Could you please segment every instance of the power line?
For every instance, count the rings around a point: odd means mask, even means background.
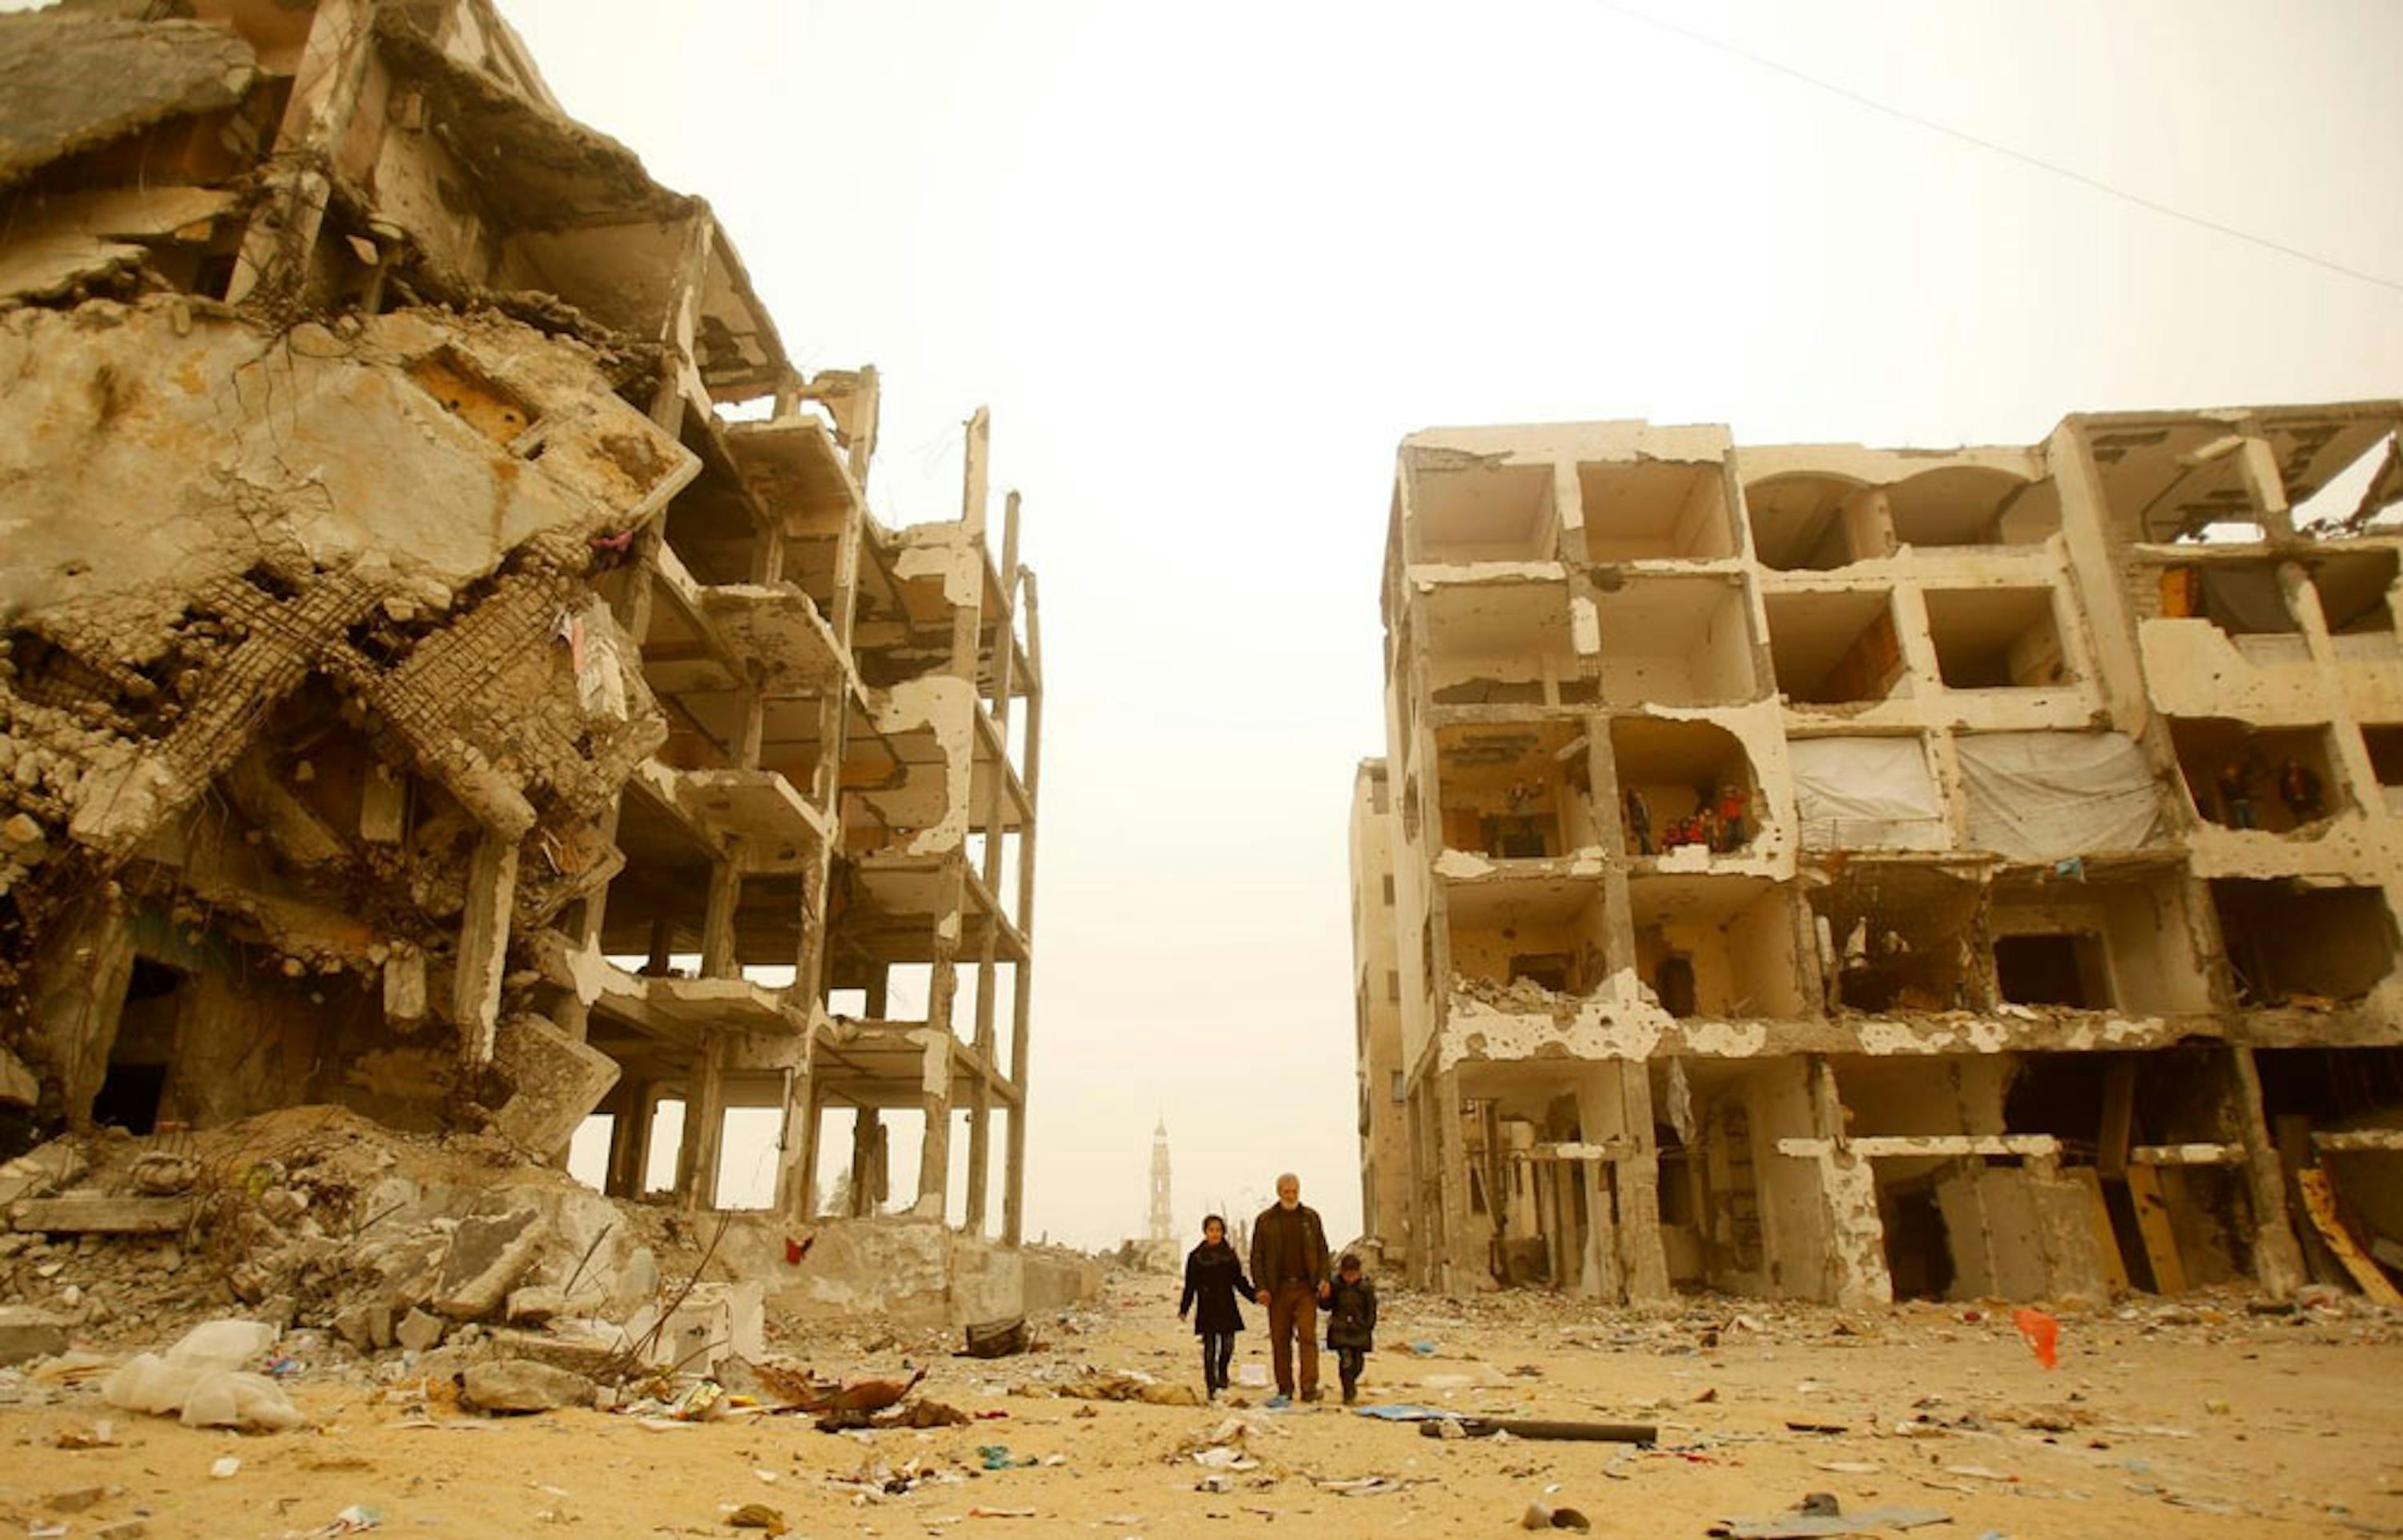
[[[1852,104],[2056,175],[2161,215],[2311,264],[2338,274],[2403,294],[2402,283],[2203,215],[2196,215],[2033,154],[1892,104],[1696,30],[1644,13],[1613,0],[1592,0],[1600,8],[1785,76]]]

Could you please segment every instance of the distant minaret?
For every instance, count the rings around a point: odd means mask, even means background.
[[[1168,1140],[1163,1119],[1156,1126],[1150,1172],[1150,1200],[1148,1228],[1148,1239],[1155,1242],[1174,1242],[1174,1229],[1170,1183],[1171,1172]]]

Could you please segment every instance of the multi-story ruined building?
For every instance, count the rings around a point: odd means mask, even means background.
[[[874,369],[800,372],[708,206],[656,185],[626,148],[566,118],[489,0],[186,0],[179,4],[78,4],[0,20],[0,998],[5,1094],[43,1124],[212,1125],[291,1103],[340,1103],[408,1130],[487,1120],[534,1158],[556,1158],[589,1116],[609,1119],[608,1191],[635,1198],[673,1140],[675,1198],[713,1205],[729,1109],[777,1108],[777,1208],[809,1213],[828,1117],[853,1113],[850,1207],[872,1213],[894,1116],[922,1130],[915,1213],[985,1228],[994,1140],[1006,1131],[1001,1232],[1021,1233],[1041,679],[1034,576],[1017,560],[1017,496],[989,519],[985,418],[970,423],[959,517],[889,530],[867,510],[880,395]],[[951,1138],[965,1127],[967,1192],[951,1205]]]
[[[2377,513],[2403,495],[2395,401],[2337,406],[2074,416],[2034,447],[1937,451],[1734,445],[1724,429],[1624,423],[1422,432],[1401,446],[1383,575],[1389,754],[1363,768],[1353,802],[1366,1186],[1372,1223],[1435,1285],[1544,1281],[1607,1297],[1655,1298],[1679,1285],[1846,1302],[1917,1295],[2060,1295],[2335,1274],[2314,1210],[2354,1238],[2403,1241],[2403,984],[2394,971],[2403,881],[2403,664],[2396,533]],[[2353,466],[2342,506],[2295,511]]]

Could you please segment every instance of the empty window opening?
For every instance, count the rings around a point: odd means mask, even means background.
[[[1636,944],[1636,970],[1665,1011],[1679,1019],[1791,1019],[1812,1013],[1800,978],[1793,901],[1788,893],[1767,881],[1744,877],[1646,874],[1631,879],[1629,894]]]
[[[1439,796],[1445,848],[1503,859],[1545,858],[1600,841],[1591,805],[1586,736],[1573,724],[1531,722],[1441,728],[1436,732]]]
[[[2397,555],[2392,548],[2386,548],[2328,556],[2309,563],[2327,627],[2340,657],[2385,658],[2396,649],[2396,616],[2391,602],[2397,576]]]
[[[2341,809],[2340,784],[2327,728],[2257,728],[2239,721],[2220,718],[2182,718],[2172,720],[2172,738],[2189,797],[2200,817],[2221,826],[2282,834],[2319,823]]]
[[[1696,845],[1723,854],[1750,850],[1760,833],[1761,812],[1757,783],[1743,742],[1728,730],[1709,722],[1620,716],[1610,724],[1610,745],[1620,792],[1619,814],[1630,855],[1649,856]]]
[[[1685,707],[1736,704],[1756,699],[1759,692],[1748,612],[1741,584],[1713,576],[1613,576],[1618,580],[1597,585],[1601,697],[1609,705]]]
[[[1937,1198],[1937,1176],[1925,1172],[1907,1181],[1878,1181],[1879,1204],[1884,1230],[1886,1261],[1896,1298],[1940,1299],[1947,1297],[1956,1277],[1949,1231]]]
[[[618,1120],[614,1113],[595,1113],[584,1117],[571,1137],[567,1171],[572,1179],[597,1191],[606,1191],[609,1176],[609,1156]]]
[[[2219,918],[2225,950],[2243,1003],[2255,1006],[2354,1001],[2364,997],[2393,971],[2396,934],[2382,889],[2368,887],[2313,888],[2287,881],[2220,879],[2210,881],[2210,892]]]
[[[2257,540],[2262,537],[2262,510],[2243,472],[2243,438],[2224,422],[2202,419],[2156,419],[2099,424],[2090,430],[2090,444],[2109,515],[2126,537],[2141,542]]]
[[[91,1106],[93,1123],[119,1128],[137,1135],[151,1134],[157,1126],[174,1051],[187,976],[178,970],[144,956],[133,959],[124,1002],[104,1079]]]
[[[672,1192],[675,1186],[682,1144],[686,1104],[681,1097],[663,1099],[655,1103],[652,1115],[647,1163],[642,1180],[642,1193]]]
[[[1893,553],[1892,534],[1881,506],[1880,489],[1844,477],[1814,473],[1789,473],[1763,478],[1746,485],[1745,496],[1757,560],[1778,570],[1830,570]]]
[[[1566,583],[1560,580],[1448,585],[1421,596],[1416,610],[1425,629],[1429,663],[1427,683],[1435,702],[1445,704],[1547,704],[1571,699],[1586,681],[1573,639]]]
[[[2044,589],[1929,590],[1924,595],[1929,628],[1942,682],[1949,688],[2043,687],[2074,680],[2057,624],[2051,592]]]
[[[2204,965],[2195,950],[2184,883],[2166,873],[2109,878],[2091,870],[2083,877],[2039,868],[2003,873],[1993,883],[1991,909],[1983,923],[1986,933],[1996,937],[2070,935],[2091,938],[2091,949],[2079,959],[2089,978],[2090,1008],[2110,1008],[2151,1016],[2209,1011],[2214,1006]]]
[[[778,1106],[740,1106],[727,1108],[722,1117],[714,1206],[719,1209],[757,1211],[771,1208],[774,1203],[784,1111]]]
[[[2398,443],[2394,423],[2376,424],[2365,449],[2357,437],[2307,470],[2287,469],[2285,473],[2291,507],[2290,518],[2296,532],[2306,536],[2334,538],[2354,534],[2392,534],[2395,526],[2394,506],[2403,492],[2403,443]]]
[[[1604,903],[1599,886],[1589,881],[1526,880],[1453,884],[1449,893],[1452,968],[1464,979],[1497,990],[1531,993],[1582,993],[1600,982]]]
[[[1656,560],[1710,560],[1734,555],[1734,528],[1728,506],[1724,466],[1717,461],[1692,463],[1644,460],[1629,463],[1585,463],[1577,470],[1588,558],[1596,563]]]
[[[1499,465],[1465,456],[1442,456],[1413,451],[1410,469],[1414,562],[1435,564],[1463,564],[1491,562],[1547,562],[1557,558],[1558,526],[1553,473],[1550,465]]]
[[[1842,705],[1868,703],[1887,699],[1907,674],[1887,592],[1857,590],[1833,592],[1770,592],[1766,597],[1770,648],[1777,687],[1791,704]]]
[[[2159,581],[2159,615],[2163,619],[2205,618],[2252,656],[2256,650],[2243,645],[2243,638],[2299,638],[2300,627],[2288,602],[2274,562],[2252,561],[2180,564],[2162,568]],[[2256,660],[2283,657],[2305,658],[2299,640],[2289,652],[2272,647]]]
[[[2365,724],[2362,728],[2364,742],[2383,802],[2390,814],[2403,817],[2403,724]]]
[[[1967,465],[1929,470],[1895,485],[1885,494],[1895,539],[1900,544],[1922,548],[1975,547],[2040,543],[2061,527],[2058,493],[2050,480],[2027,481],[2007,471]]]
[[[2102,938],[2092,933],[2035,934],[1996,936],[1993,948],[2000,997],[2007,1002],[2085,1009],[2107,1009],[2112,1003],[2108,974],[2104,960]]]
[[[1809,895],[1829,1009],[1880,1014],[1979,1007],[1982,994],[1970,965],[1966,942],[1978,917],[1982,892],[1975,880],[1912,865],[1855,862],[1832,881]]]

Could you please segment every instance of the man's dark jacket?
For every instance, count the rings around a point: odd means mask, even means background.
[[[1329,1277],[1327,1246],[1319,1215],[1305,1204],[1289,1211],[1279,1205],[1271,1205],[1256,1219],[1251,1231],[1250,1279],[1260,1288],[1271,1291],[1293,1277],[1301,1277],[1314,1288]]]

